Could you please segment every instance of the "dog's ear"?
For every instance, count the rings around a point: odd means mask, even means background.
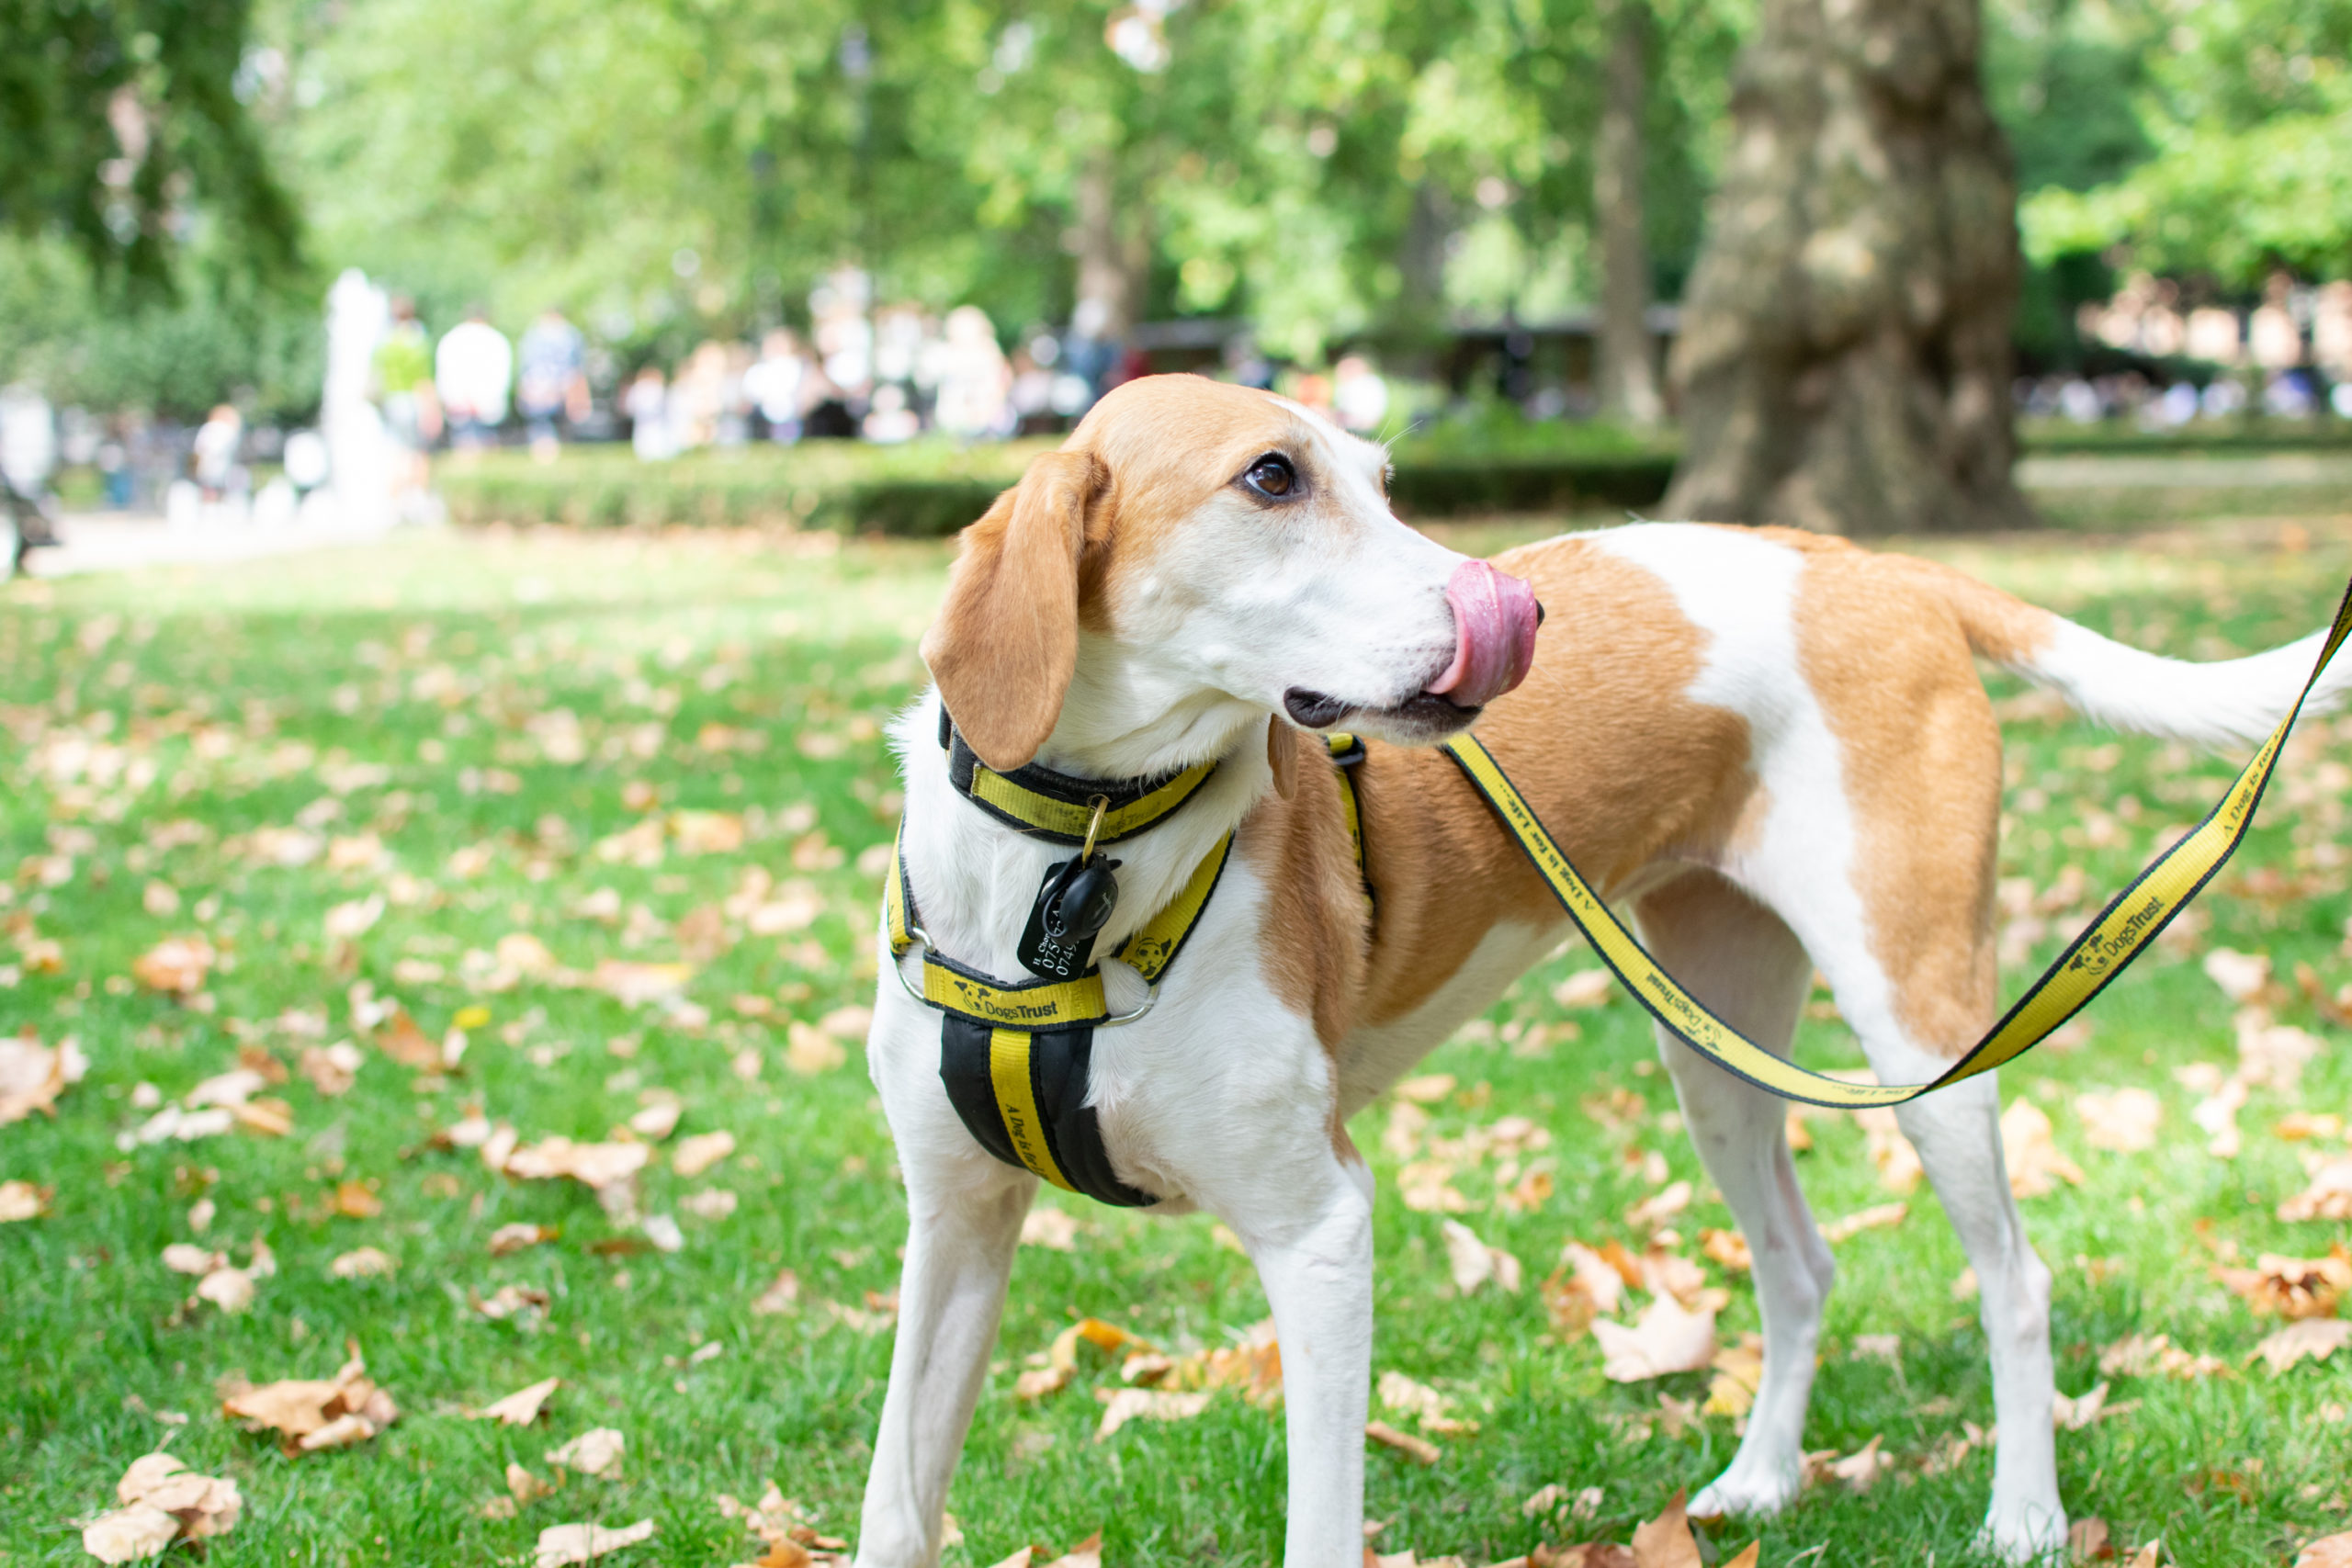
[[[1091,453],[1064,451],[1036,457],[1017,487],[1000,495],[982,518],[966,529],[941,612],[920,647],[944,703],[968,747],[990,768],[1003,773],[1029,763],[1054,729],[1074,670],[1078,631],[1079,566],[1088,511],[1102,489],[1102,468]]]
[[[1267,742],[1267,754],[1276,793],[1284,801],[1292,797],[1298,765],[1297,753],[1300,743],[1297,733],[1278,716],[1270,716]]]

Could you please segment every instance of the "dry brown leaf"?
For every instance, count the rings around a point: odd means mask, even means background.
[[[1738,1344],[1720,1348],[1710,1363],[1715,1373],[1702,1411],[1708,1415],[1736,1417],[1747,1414],[1760,1387],[1763,1366],[1763,1344],[1758,1335],[1743,1335]]]
[[[2323,1361],[2352,1341],[2352,1320],[2331,1318],[2306,1318],[2291,1323],[2269,1335],[2257,1347],[2255,1353],[2267,1362],[2274,1372],[2283,1372],[2303,1359]]]
[[[228,1314],[242,1313],[250,1307],[255,1296],[255,1289],[252,1276],[243,1270],[232,1268],[220,1268],[209,1272],[198,1284],[195,1293],[198,1298],[211,1303]]]
[[[2074,1108],[2086,1131],[2086,1141],[2094,1147],[2121,1153],[2143,1152],[2154,1147],[2163,1116],[2162,1102],[2153,1091],[2132,1086],[2107,1093],[2085,1093],[2075,1098]]]
[[[1393,1370],[1380,1373],[1375,1388],[1384,1409],[1414,1418],[1424,1430],[1442,1434],[1475,1433],[1478,1428],[1477,1423],[1450,1416],[1451,1400],[1437,1390]]]
[[[1752,1255],[1744,1236],[1737,1231],[1706,1227],[1700,1232],[1702,1253],[1728,1270],[1747,1271],[1752,1269]]]
[[[511,1497],[516,1504],[526,1505],[552,1494],[558,1489],[554,1483],[541,1479],[519,1464],[510,1461],[506,1465],[504,1475]]]
[[[560,1377],[549,1377],[515,1392],[496,1401],[478,1413],[478,1419],[493,1420],[511,1426],[529,1425],[538,1417],[547,1401],[561,1383]]]
[[[1658,1517],[1636,1527],[1633,1537],[1632,1552],[1634,1568],[1703,1568],[1697,1543],[1690,1530],[1686,1511],[1685,1492],[1679,1488]]]
[[[1507,1250],[1486,1244],[1474,1231],[1455,1220],[1442,1221],[1441,1229],[1454,1286],[1464,1296],[1491,1280],[1507,1292],[1517,1292],[1522,1282],[1522,1269],[1519,1259]]]
[[[0,1224],[33,1220],[47,1213],[55,1190],[50,1186],[38,1186],[27,1180],[12,1179],[0,1183]]]
[[[606,1427],[590,1429],[547,1454],[548,1463],[598,1479],[616,1479],[625,1455],[626,1439],[619,1431]]]
[[[796,1311],[800,1296],[800,1284],[796,1271],[787,1267],[782,1269],[776,1279],[752,1303],[750,1310],[753,1315],[775,1315]]]
[[[2295,1560],[2293,1568],[2352,1568],[2352,1530],[2315,1540],[2304,1546]]]
[[[674,1129],[683,1112],[683,1106],[674,1100],[654,1101],[629,1116],[628,1125],[633,1133],[650,1141],[658,1142],[667,1138]]]
[[[1626,1224],[1639,1232],[1659,1229],[1690,1206],[1694,1195],[1692,1184],[1686,1180],[1678,1180],[1631,1208],[1626,1213]]]
[[[672,1164],[673,1171],[682,1178],[695,1178],[728,1157],[735,1151],[738,1143],[730,1131],[719,1130],[684,1138],[673,1149]]]
[[[363,1247],[340,1255],[332,1261],[329,1271],[334,1278],[349,1279],[391,1275],[397,1269],[395,1260],[380,1249],[371,1247]]]
[[[795,1020],[789,1024],[785,1059],[787,1069],[800,1076],[814,1076],[837,1069],[846,1063],[848,1054],[842,1044],[823,1031]]]
[[[0,1038],[0,1126],[22,1120],[37,1111],[54,1117],[54,1102],[66,1088],[80,1081],[87,1073],[88,1062],[74,1037],[63,1038],[55,1047],[45,1047],[28,1033]]]
[[[237,1522],[243,1505],[236,1482],[191,1472],[174,1455],[152,1453],[134,1461],[118,1483],[116,1496],[124,1506],[94,1518],[83,1530],[85,1551],[110,1564],[136,1561],[157,1554],[177,1539],[198,1540],[228,1532]]]
[[[709,1222],[722,1220],[734,1213],[741,1203],[738,1195],[729,1190],[710,1187],[682,1196],[677,1203],[680,1210],[696,1218]]]
[[[636,1143],[605,1143],[580,1144],[558,1135],[534,1145],[515,1146],[504,1156],[501,1168],[508,1175],[526,1179],[571,1179],[597,1190],[626,1182],[644,1168],[651,1156],[650,1145]],[[496,1138],[483,1145],[485,1160]]]
[[[364,1059],[357,1048],[346,1040],[325,1047],[311,1046],[304,1049],[298,1059],[298,1069],[321,1095],[334,1097],[345,1093],[352,1087]]]
[[[1657,1296],[1631,1327],[1605,1319],[1595,1320],[1590,1328],[1604,1353],[1604,1374],[1611,1382],[1638,1382],[1707,1367],[1715,1353],[1714,1312],[1705,1309],[1689,1313],[1670,1296]]]
[[[550,1303],[550,1297],[546,1291],[533,1287],[507,1284],[502,1286],[487,1300],[469,1294],[469,1301],[474,1310],[492,1321],[515,1319],[526,1326],[544,1316]]]
[[[1842,1242],[1865,1230],[1891,1227],[1901,1224],[1907,1215],[1907,1204],[1900,1201],[1872,1207],[1823,1224],[1819,1228],[1824,1240],[1833,1245]]]
[[[166,1267],[175,1272],[195,1276],[206,1275],[229,1262],[226,1255],[187,1243],[174,1243],[166,1246],[162,1254],[162,1259]]]
[[[223,1414],[245,1420],[250,1430],[275,1429],[289,1439],[289,1450],[365,1440],[389,1427],[398,1416],[398,1408],[387,1392],[366,1377],[365,1362],[354,1346],[348,1359],[332,1380],[287,1380],[260,1386],[234,1383],[224,1389]],[[321,1433],[332,1434],[313,1443]]]
[[[131,976],[146,988],[164,994],[185,997],[200,991],[218,956],[203,935],[168,937],[131,963]]]
[[[2277,1210],[2279,1220],[2289,1222],[2352,1219],[2352,1156],[2318,1163],[2311,1172],[2311,1184],[2305,1191],[2288,1198]]]
[[[606,959],[600,961],[588,977],[589,987],[605,992],[627,1006],[637,1007],[680,996],[695,973],[692,964],[674,963],[645,963]]]
[[[2047,1114],[2027,1099],[2015,1100],[1999,1119],[2004,1154],[2013,1195],[2021,1199],[2051,1193],[2059,1179],[2078,1187],[2084,1179],[2080,1168],[2060,1152],[2055,1144],[2052,1126]]]
[[[1607,969],[1588,969],[1572,974],[1553,987],[1552,995],[1555,1003],[1565,1010],[1577,1010],[1601,1007],[1609,1001],[1615,976]]]
[[[1366,1438],[1394,1450],[1420,1464],[1434,1464],[1440,1457],[1440,1450],[1427,1439],[1399,1430],[1380,1421],[1367,1422],[1365,1429]]]
[[[537,1538],[534,1568],[564,1568],[567,1564],[583,1563],[650,1538],[655,1532],[655,1523],[650,1517],[618,1529],[606,1529],[593,1523],[570,1523],[544,1529]]]
[[[1019,1239],[1021,1245],[1067,1252],[1072,1251],[1080,1225],[1078,1219],[1064,1210],[1049,1205],[1041,1205],[1032,1208],[1023,1219]]]
[[[2233,1003],[2245,1005],[2261,998],[2270,984],[2272,963],[2267,954],[2249,954],[2222,946],[2208,951],[2201,963],[2203,972]]]
[[[507,1256],[557,1238],[560,1232],[554,1227],[527,1222],[514,1222],[497,1226],[488,1238],[487,1248],[492,1256]]]
[[[2081,1396],[2053,1395],[2053,1424],[2059,1428],[2071,1431],[2086,1429],[2107,1415],[2106,1402],[2110,1384],[2101,1382]]]
[[[2106,1376],[2145,1376],[2160,1373],[2186,1381],[2228,1371],[2227,1364],[2207,1354],[2191,1354],[2173,1345],[2166,1335],[2145,1336],[2134,1334],[2103,1349],[2098,1359],[2098,1370]]]
[[[1129,1420],[1141,1419],[1170,1421],[1195,1417],[1204,1410],[1212,1395],[1205,1391],[1185,1392],[1131,1387],[1115,1390],[1097,1390],[1097,1396],[1106,1406],[1094,1438],[1099,1442],[1109,1438]]]
[[[2225,1287],[2247,1301],[2258,1314],[2275,1313],[2291,1319],[2333,1316],[2339,1302],[2352,1288],[2352,1251],[2339,1242],[2324,1258],[2298,1258],[2262,1253],[2253,1269],[2223,1267],[2217,1271]]]
[[[1101,1568],[1102,1548],[1102,1531],[1098,1529],[1085,1540],[1071,1548],[1067,1553],[1044,1565],[1044,1568]]]

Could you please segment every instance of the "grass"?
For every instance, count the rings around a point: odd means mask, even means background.
[[[652,1517],[661,1533],[621,1562],[725,1565],[755,1553],[712,1501],[776,1483],[852,1534],[890,1344],[826,1309],[892,1290],[903,1217],[889,1142],[854,1044],[838,1069],[794,1074],[787,1028],[870,998],[872,868],[897,802],[877,727],[909,694],[947,554],[938,546],[690,531],[451,534],[269,563],[12,587],[0,614],[0,1027],[80,1039],[92,1068],[46,1117],[0,1128],[0,1175],[55,1187],[49,1216],[0,1228],[0,1562],[84,1562],[73,1521],[106,1505],[125,1464],[159,1444],[244,1488],[246,1517],[209,1551],[216,1566],[519,1561],[548,1523]],[[2064,1495],[2128,1544],[2161,1534],[2177,1563],[2285,1563],[2304,1539],[2347,1528],[2352,1355],[2275,1375],[2245,1359],[2269,1327],[2212,1278],[2218,1250],[2322,1255],[2346,1227],[2273,1217],[2304,1175],[2272,1127],[2289,1109],[2352,1111],[2352,1051],[2298,998],[2278,1010],[2327,1042],[2296,1100],[2257,1089],[2234,1163],[2209,1156],[2171,1068],[2232,1059],[2231,1008],[2195,957],[2224,944],[2347,981],[2340,720],[2314,723],[2191,944],[2166,947],[2098,1005],[2087,1041],[2013,1066],[2004,1088],[2044,1108],[2086,1180],[2024,1203],[2035,1243],[2053,1268],[2061,1390],[2089,1388],[2098,1348],[2133,1332],[2163,1333],[2235,1369],[2204,1380],[2117,1379],[2131,1412],[2061,1439]],[[1111,1318],[1166,1346],[1216,1345],[1266,1315],[1253,1274],[1201,1218],[1167,1222],[1067,1202],[1083,1226],[1071,1252],[1023,1248],[1003,1341],[953,1497],[965,1565],[1104,1528],[1113,1565],[1277,1561],[1283,1523],[1281,1419],[1225,1395],[1198,1418],[1091,1441],[1107,1362],[1043,1404],[1016,1403],[1012,1374],[1076,1314]],[[1454,1295],[1434,1216],[1396,1201],[1395,1158],[1380,1153],[1378,1366],[1437,1385],[1482,1425],[1426,1469],[1374,1450],[1367,1502],[1384,1549],[1506,1559],[1540,1539],[1519,1503],[1548,1482],[1604,1490],[1591,1538],[1617,1540],[1729,1456],[1729,1419],[1669,1431],[1657,1397],[1701,1398],[1706,1374],[1611,1385],[1590,1338],[1555,1339],[1537,1293]],[[1980,1330],[1952,1289],[1963,1259],[1924,1187],[1905,1223],[1842,1243],[1808,1443],[1845,1454],[1881,1436],[1899,1471],[1864,1495],[1820,1487],[1764,1529],[1764,1564],[1961,1563],[1985,1501],[1989,1456],[1928,1476],[1914,1461],[1991,1408]],[[1549,996],[1574,953],[1534,974],[1429,1064],[1459,1080],[1432,1130],[1449,1135],[1515,1111],[1550,1129],[1555,1195],[1526,1213],[1495,1212],[1486,1167],[1457,1176],[1479,1232],[1546,1275],[1567,1240],[1626,1239],[1647,1153],[1702,1190],[1680,1231],[1730,1224],[1679,1131],[1644,1021],[1623,1002],[1574,1015],[1582,1038],[1522,1055],[1502,1035],[1569,1021]],[[1935,552],[2118,636],[2200,657],[2270,645],[2320,623],[2352,563],[2352,518],[2327,516],[2090,541],[2074,536],[1935,546]],[[2042,889],[2079,863],[2096,897],[2219,792],[2223,761],[2092,731],[2028,700],[2007,702],[2011,795],[2001,873]],[[290,1077],[291,1133],[121,1147],[142,1083],[175,1097],[254,1047],[280,1063],[354,1033],[347,995],[356,981],[399,997],[436,1041],[470,1008],[461,1072],[420,1077],[375,1049],[340,1098]],[[602,1137],[658,1087],[684,1103],[679,1135],[729,1129],[739,1152],[696,1181],[650,1169],[642,1207],[682,1217],[682,1251],[615,1251],[633,1236],[571,1184],[509,1181],[433,1138],[478,1104],[532,1136]],[[354,1340],[405,1415],[369,1444],[295,1459],[218,1416],[217,1379],[329,1376]],[[698,955],[684,1010],[537,982],[477,990],[502,937],[526,931],[568,965]],[[200,1196],[214,1205],[207,1246],[267,1241],[279,1265],[243,1315],[187,1306],[191,1282],[161,1264]],[[483,1516],[503,1470],[598,1425],[627,1435],[622,1479],[580,1480],[508,1519]],[[1850,1122],[1822,1118],[1799,1168],[1825,1218],[1887,1201]],[[2164,1139],[2140,1156],[2088,1147],[2074,1096],[2131,1083],[2163,1098]],[[762,937],[720,909],[751,869],[811,884],[822,910],[807,929]],[[139,987],[131,964],[166,935],[202,931],[223,957],[192,1004]],[[254,834],[294,827],[382,842],[288,867],[256,856]],[[509,1429],[464,1412],[548,1375],[565,1380],[539,1426]],[[544,1325],[487,1321],[469,1303],[514,1283],[549,1293]],[[325,938],[327,911],[383,892],[387,908],[347,953]],[[398,1260],[390,1278],[335,1280],[330,1260],[368,1245]],[[491,1231],[517,1220],[559,1228],[554,1242],[493,1258]],[[786,1265],[802,1281],[798,1311],[762,1317],[749,1305]],[[1855,1061],[1852,1043],[1828,1020],[1809,1023],[1808,1061]],[[715,1186],[741,1196],[731,1217],[693,1219],[680,1199]],[[1731,1291],[1726,1336],[1756,1325],[1746,1280],[1705,1265]],[[664,847],[651,864],[595,847],[631,829]],[[335,1212],[337,1183],[359,1181],[382,1207],[366,1218]],[[700,852],[713,818],[741,818],[743,843]],[[1892,1334],[1897,1362],[1857,1354],[1858,1337]],[[1530,528],[1458,530],[1488,549]],[[1706,1532],[1711,1555],[1748,1540],[1729,1526]],[[54,974],[17,951],[53,939]],[[1377,1152],[1386,1107],[1354,1129]],[[578,913],[610,888],[617,919]],[[1622,1090],[1630,1116],[1589,1113]]]

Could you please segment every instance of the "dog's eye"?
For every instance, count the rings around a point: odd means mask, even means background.
[[[1286,457],[1277,454],[1267,454],[1254,460],[1243,476],[1244,482],[1250,489],[1266,497],[1277,499],[1290,497],[1297,488],[1297,479],[1294,467]]]

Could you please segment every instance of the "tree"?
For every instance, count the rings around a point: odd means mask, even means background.
[[[2019,263],[2010,162],[1978,82],[1981,18],[1974,0],[1763,0],[1760,30],[1743,60],[1733,99],[1735,151],[1711,207],[1711,231],[1686,299],[1671,370],[1681,398],[1687,449],[1665,507],[1673,514],[1733,521],[1791,523],[1827,532],[1947,531],[2030,525],[2034,516],[2011,479],[2010,325],[2018,293]]]
[[[1640,430],[1657,426],[1665,414],[1656,370],[1656,345],[1646,320],[1650,299],[1650,259],[1644,193],[1647,176],[1644,124],[1647,110],[1650,17],[1646,0],[1606,0],[1603,8],[1610,40],[1604,96],[1595,149],[1593,205],[1600,232],[1601,273],[1599,393],[1602,412]]]
[[[130,279],[147,293],[170,288],[180,238],[200,223],[218,229],[221,250],[266,276],[292,273],[300,252],[296,210],[270,171],[239,92],[254,85],[246,55],[251,0],[0,0],[0,222],[25,238],[57,231],[70,235],[99,276]]]

